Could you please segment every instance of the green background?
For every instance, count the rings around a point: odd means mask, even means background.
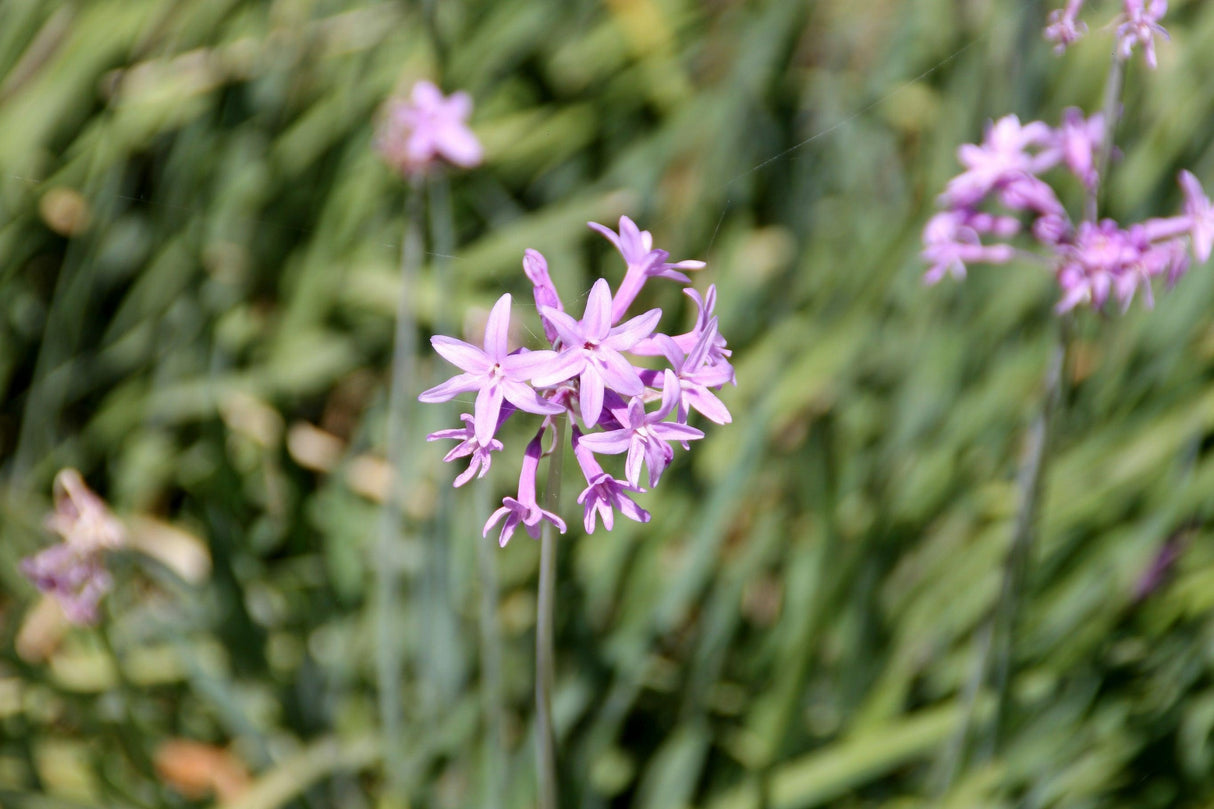
[[[618,283],[622,262],[584,223],[631,216],[675,257],[707,260],[696,286],[715,284],[740,383],[722,394],[735,419],[683,453],[644,504],[654,520],[584,536],[570,465],[558,586],[556,715],[564,797],[579,807],[1208,807],[1214,799],[1214,556],[1208,520],[1214,505],[1214,273],[1199,265],[1151,311],[1080,316],[1018,631],[1012,713],[998,754],[984,755],[989,694],[971,703],[976,737],[960,757],[950,748],[1011,535],[1021,441],[1041,399],[1058,291],[1034,263],[974,269],[963,284],[921,285],[920,232],[964,142],[977,141],[987,120],[1009,113],[1057,123],[1065,106],[1099,106],[1119,3],[1091,1],[1088,37],[1060,58],[1040,36],[1049,5],[1023,1],[443,0],[427,6],[333,0],[0,0],[0,806],[207,806],[211,797],[183,795],[156,766],[168,739],[204,741],[254,779],[232,806],[532,806],[533,597],[539,545],[521,534],[497,553],[506,712],[501,790],[478,694],[478,530],[496,500],[511,489],[528,426],[512,424],[490,478],[450,493],[452,470],[420,435],[456,423],[455,408],[412,407],[407,536],[393,559],[376,551],[386,395],[407,187],[371,149],[377,109],[421,76],[472,94],[485,165],[449,175],[453,250],[431,243],[414,303],[419,338],[470,329],[509,290],[527,329],[539,331],[520,263],[524,247],[543,251],[568,302],[602,275]],[[1156,72],[1131,59],[1105,213],[1124,222],[1178,211],[1177,172],[1186,167],[1214,188],[1214,3],[1173,1]],[[179,549],[194,579],[182,583],[136,554],[120,554],[102,628],[61,631],[35,621],[37,597],[16,562],[53,540],[42,526],[55,471],[74,465],[148,543]],[[378,731],[374,571],[398,565],[407,771],[387,764]],[[652,284],[643,296],[683,332],[695,314],[675,285]],[[1169,538],[1184,551],[1159,588],[1141,597],[1137,585]],[[448,373],[421,338],[415,391]]]

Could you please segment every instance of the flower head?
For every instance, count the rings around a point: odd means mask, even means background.
[[[667,253],[654,247],[651,235],[623,216],[618,234],[590,223],[614,242],[627,263],[625,277],[614,295],[607,279],[598,279],[589,290],[581,320],[568,313],[549,274],[547,260],[536,250],[525,251],[522,268],[532,285],[537,311],[551,349],[511,352],[506,342],[512,298],[503,294],[491,312],[482,348],[441,335],[431,339],[435,350],[463,372],[420,395],[427,402],[444,402],[462,393],[476,392],[474,412],[461,415],[462,427],[434,432],[428,440],[454,439],[457,443],[443,460],[470,459],[468,466],[455,480],[456,487],[487,473],[493,453],[504,446],[495,436],[502,424],[520,410],[545,417],[524,454],[516,496],[506,497],[484,526],[485,535],[497,527],[501,546],[506,544],[520,525],[537,538],[544,520],[565,531],[561,517],[540,507],[536,499],[536,472],[542,453],[542,439],[555,418],[580,416],[581,426],[573,425],[570,439],[587,485],[578,498],[587,532],[593,532],[600,521],[611,531],[617,512],[640,523],[651,517],[632,497],[645,491],[639,485],[642,467],[648,467],[649,486],[655,485],[675,454],[669,442],[680,442],[685,449],[704,434],[686,423],[693,410],[722,425],[731,421],[731,414],[714,392],[735,379],[729,351],[714,312],[717,290],[711,285],[703,297],[693,289],[685,290],[699,310],[692,330],[673,337],[656,330],[663,312],[656,308],[626,320],[624,314],[648,278],[689,281],[680,271],[704,266],[698,261],[669,262]],[[595,454],[625,454],[623,481],[603,469]],[[661,369],[632,365],[633,356],[651,357],[651,366],[665,360],[669,367]],[[658,409],[646,413],[646,403],[661,399]]]
[[[421,80],[413,86],[409,99],[396,99],[389,102],[376,141],[376,146],[388,163],[408,175],[424,173],[441,158],[455,165],[467,168],[478,165],[482,158],[482,146],[466,124],[472,108],[471,98],[465,93],[457,92],[446,98],[432,82]]]
[[[1167,0],[1124,0],[1124,9],[1121,22],[1117,27],[1118,55],[1123,59],[1128,59],[1136,45],[1141,45],[1143,49],[1144,59],[1149,67],[1155,68],[1157,64],[1154,37],[1157,33],[1168,39],[1167,31],[1158,23],[1167,12]]]
[[[69,621],[80,624],[96,623],[101,598],[112,588],[112,579],[104,563],[104,552],[124,546],[126,537],[122,525],[109,510],[102,499],[89,489],[75,469],[64,469],[56,477],[54,485],[54,510],[46,522],[48,528],[61,536],[63,541],[23,560],[20,566],[21,571],[37,587],[54,598],[62,607]]]
[[[1045,39],[1055,44],[1055,53],[1061,53],[1086,33],[1087,25],[1077,19],[1079,11],[1083,4],[1084,0],[1069,0],[1063,9],[1057,9],[1051,12],[1048,18],[1048,24],[1044,32]]]

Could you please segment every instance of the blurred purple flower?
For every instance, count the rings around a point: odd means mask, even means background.
[[[1170,37],[1159,22],[1166,13],[1168,6],[1166,0],[1124,0],[1124,9],[1121,23],[1117,26],[1118,54],[1122,59],[1128,59],[1136,45],[1142,45],[1144,58],[1148,66],[1152,68],[1157,67],[1154,37],[1157,33],[1166,39]]]
[[[97,620],[100,600],[112,587],[112,579],[104,564],[105,551],[123,547],[126,536],[122,524],[114,517],[102,499],[90,490],[75,469],[63,469],[56,477],[54,484],[54,510],[46,522],[48,528],[61,536],[63,541],[23,560],[20,565],[21,572],[37,587],[54,598],[62,607],[69,621],[79,624],[94,624]]]
[[[446,98],[432,82],[421,80],[414,84],[409,99],[395,99],[389,102],[376,139],[376,147],[388,163],[409,176],[423,173],[441,158],[455,165],[467,168],[481,163],[483,154],[481,145],[466,124],[472,108],[471,98],[466,93],[457,92]]]
[[[1045,39],[1055,44],[1055,52],[1060,54],[1087,32],[1087,25],[1076,18],[1085,0],[1069,0],[1063,9],[1057,9],[1051,12],[1048,18],[1048,24],[1044,32]]]

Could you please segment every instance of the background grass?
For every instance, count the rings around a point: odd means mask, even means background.
[[[478,682],[476,544],[490,502],[510,490],[525,436],[517,424],[489,481],[452,493],[438,447],[418,447],[402,559],[375,556],[385,400],[406,189],[370,149],[377,106],[424,75],[473,94],[486,165],[451,177],[455,253],[431,250],[415,302],[421,335],[471,325],[504,290],[530,301],[521,250],[541,249],[567,299],[620,272],[618,259],[583,223],[631,215],[676,257],[708,260],[696,286],[718,284],[721,327],[734,349],[739,385],[724,394],[736,420],[693,448],[644,501],[654,521],[584,537],[571,505],[558,586],[556,726],[570,807],[912,807],[930,802],[961,712],[977,632],[996,597],[1013,517],[1019,440],[1039,401],[1052,326],[1053,281],[1029,264],[977,270],[963,285],[921,286],[918,236],[963,142],[979,139],[985,120],[1011,112],[1056,122],[1065,106],[1098,106],[1118,3],[1092,1],[1089,38],[1060,58],[1039,37],[1049,4],[1022,0],[813,2],[802,0],[504,0],[416,5],[350,0],[2,0],[0,33],[0,805],[20,806],[532,806],[530,726],[536,544],[519,537],[498,554],[509,788],[487,790]],[[964,766],[942,806],[1207,807],[1214,798],[1214,552],[1208,520],[1214,501],[1214,274],[1199,266],[1152,311],[1082,316],[1019,633],[1013,718],[1002,754]],[[1181,167],[1214,184],[1214,4],[1174,0],[1157,72],[1131,62],[1106,212],[1123,220],[1176,211]],[[66,631],[17,572],[16,561],[50,541],[40,524],[55,470],[78,466],[161,561],[123,555],[103,629]],[[408,801],[389,796],[377,727],[372,571],[382,564],[404,571],[407,608],[401,611]],[[1137,585],[1167,542],[1184,550],[1162,586],[1144,597]],[[675,288],[645,292],[681,324],[694,316]],[[413,418],[417,434],[455,423],[454,409],[425,408]],[[439,587],[424,548],[438,534],[445,552]],[[419,387],[444,370],[422,341]],[[233,778],[218,798],[186,782]]]

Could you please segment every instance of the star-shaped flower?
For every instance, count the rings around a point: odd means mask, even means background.
[[[482,447],[488,447],[495,432],[503,399],[520,409],[534,414],[550,415],[562,412],[562,407],[542,399],[526,381],[554,361],[557,355],[550,350],[509,354],[508,337],[511,303],[511,296],[507,293],[502,296],[492,309],[485,328],[483,350],[457,339],[443,336],[432,336],[431,343],[438,353],[464,372],[435,387],[425,391],[419,397],[420,401],[430,403],[447,401],[462,393],[478,391],[474,408],[475,438]]]
[[[691,280],[679,270],[701,270],[706,263],[696,260],[686,260],[670,263],[668,251],[653,248],[653,240],[650,231],[641,231],[629,217],[623,215],[619,221],[619,234],[598,223],[588,222],[588,226],[600,233],[614,244],[627,263],[626,275],[612,302],[611,315],[613,321],[620,319],[634,300],[647,279],[657,277],[665,278],[689,284]]]
[[[454,439],[461,442],[444,456],[443,461],[450,462],[459,458],[471,456],[468,468],[455,479],[454,486],[458,488],[475,476],[479,479],[485,477],[491,466],[491,453],[503,449],[503,443],[495,438],[486,445],[482,446],[476,437],[473,415],[461,414],[460,418],[464,423],[463,427],[437,431],[427,436],[427,441]]]
[[[657,484],[663,471],[673,458],[673,451],[667,442],[674,441],[682,442],[703,438],[703,432],[684,424],[663,421],[674,409],[680,398],[679,382],[673,371],[667,369],[664,374],[661,407],[652,413],[646,413],[641,399],[637,396],[630,401],[627,411],[616,416],[622,418],[620,429],[585,436],[579,440],[587,448],[594,452],[609,454],[627,453],[625,464],[626,478],[631,485],[638,487],[642,463],[648,468],[648,480],[651,487]]]
[[[639,341],[652,333],[661,316],[661,309],[654,309],[612,328],[610,287],[605,279],[599,279],[591,289],[582,321],[577,321],[564,312],[548,306],[541,307],[541,314],[555,328],[563,347],[554,359],[536,372],[532,382],[541,387],[557,384],[579,375],[579,404],[583,425],[592,430],[602,413],[604,390],[609,389],[628,397],[640,395],[645,389],[637,371],[620,352],[629,350]]]

